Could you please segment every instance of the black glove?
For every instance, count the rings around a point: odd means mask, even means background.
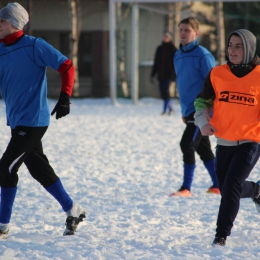
[[[67,93],[63,92],[61,92],[59,98],[59,99],[56,105],[51,113],[51,115],[54,115],[56,111],[56,119],[58,119],[67,115],[70,113],[70,97]]]

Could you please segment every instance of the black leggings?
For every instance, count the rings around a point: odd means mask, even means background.
[[[12,136],[8,145],[0,161],[0,186],[7,188],[12,188],[17,186],[18,180],[18,176],[17,172],[22,163],[24,163],[28,169],[32,177],[35,179],[45,187],[52,185],[58,178],[54,171],[50,165],[48,159],[44,154],[41,140],[46,131],[48,127],[32,127],[18,126],[11,131]]]

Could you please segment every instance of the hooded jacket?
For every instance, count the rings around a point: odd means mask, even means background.
[[[202,91],[198,96],[194,104],[195,104],[196,112],[194,116],[195,120],[195,124],[201,128],[210,122],[209,109],[211,108],[218,109],[214,106],[215,104],[216,94],[219,95],[219,93],[216,93],[218,86],[216,83],[216,77],[219,77],[222,81],[222,85],[218,87],[221,89],[225,81],[226,75],[231,75],[227,77],[233,77],[233,85],[236,85],[236,81],[238,84],[237,89],[232,89],[232,91],[236,92],[251,92],[247,89],[250,87],[246,80],[244,80],[244,77],[248,76],[248,78],[258,80],[259,76],[260,78],[260,71],[258,67],[260,64],[260,60],[258,56],[256,56],[256,39],[254,35],[249,31],[245,29],[241,29],[235,31],[230,34],[227,40],[227,46],[232,35],[237,35],[241,38],[243,43],[244,53],[243,63],[238,65],[231,63],[227,58],[227,64],[222,65],[217,67],[213,69],[209,74],[205,80]],[[241,137],[236,139],[228,138],[220,136],[220,138],[217,138],[217,143],[223,145],[237,145],[245,142],[258,141],[258,137],[254,139],[241,136]],[[257,126],[260,131],[260,125],[257,120],[254,124],[257,128],[251,128],[251,132],[252,131],[258,132]],[[221,75],[215,72],[220,69],[218,67],[221,67],[222,70]],[[233,121],[229,118],[230,128],[231,129]],[[248,113],[246,109],[239,111],[242,113]],[[213,113],[213,121],[217,122],[214,118],[214,111]],[[223,72],[228,73],[223,76]],[[244,105],[248,108],[249,104]],[[244,85],[240,86],[242,81]],[[256,93],[258,92],[258,89],[255,89]],[[258,118],[257,114],[254,118]],[[259,99],[257,96],[257,103]],[[256,68],[257,66],[257,70],[253,70]],[[243,78],[243,81],[239,79]],[[257,84],[257,80],[256,82],[255,87]],[[232,133],[229,134],[232,136]]]

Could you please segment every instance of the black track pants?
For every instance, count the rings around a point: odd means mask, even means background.
[[[44,155],[41,140],[48,127],[32,127],[18,126],[11,132],[12,136],[8,145],[0,161],[0,186],[8,188],[16,187],[18,182],[18,176],[17,172],[22,163],[24,162],[33,178],[34,178],[45,187],[49,186],[55,182],[58,178],[54,171],[50,165],[46,156]]]
[[[187,120],[187,124],[182,137],[180,144],[181,150],[183,154],[183,160],[185,164],[195,164],[195,151],[199,154],[200,158],[203,162],[207,162],[212,160],[215,157],[211,149],[211,146],[210,141],[208,136],[202,136],[200,131],[198,127],[194,125],[193,119],[192,117],[191,121]]]
[[[221,236],[225,237],[231,235],[231,230],[239,209],[240,203],[240,198],[250,198],[255,197],[259,189],[259,185],[254,182],[246,181],[249,175],[259,158],[260,152],[260,145],[257,143],[245,143],[237,146],[225,146],[217,145],[216,156],[216,173],[222,198],[220,204],[217,222],[216,236]]]

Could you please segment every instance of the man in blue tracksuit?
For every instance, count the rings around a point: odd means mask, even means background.
[[[194,118],[193,118],[195,111],[194,102],[197,96],[201,91],[204,80],[214,66],[215,64],[215,60],[211,53],[205,48],[199,45],[197,40],[199,25],[197,20],[192,17],[188,17],[180,22],[179,26],[180,46],[179,50],[175,53],[173,62],[176,75],[176,82],[179,95],[183,121],[186,125],[180,144],[181,150],[183,154],[184,168],[184,176],[181,188],[177,191],[170,194],[173,196],[191,197],[191,193],[190,192],[196,166],[195,161],[195,151],[199,154],[200,158],[203,162],[212,180],[213,184],[207,191],[209,193],[220,194],[214,168],[215,159],[211,149],[209,138],[201,135],[199,128],[194,125]]]
[[[1,94],[6,106],[7,125],[11,127],[11,139],[0,161],[0,179],[1,193],[0,216],[0,238],[7,238],[9,231],[13,203],[16,195],[18,180],[18,170],[22,163],[25,164],[33,178],[37,180],[60,204],[67,217],[64,235],[69,235],[74,234],[77,225],[85,216],[85,211],[78,203],[73,201],[65,190],[59,178],[55,173],[43,151],[41,140],[45,133],[50,122],[50,114],[47,96],[47,90],[46,69],[48,66],[59,72],[61,76],[62,85],[59,100],[51,114],[56,114],[56,119],[66,116],[70,110],[69,101],[72,91],[74,80],[74,67],[71,61],[57,50],[43,40],[30,36],[24,34],[23,29],[24,25],[28,22],[29,18],[27,11],[18,3],[10,3],[0,10],[0,86]]]

